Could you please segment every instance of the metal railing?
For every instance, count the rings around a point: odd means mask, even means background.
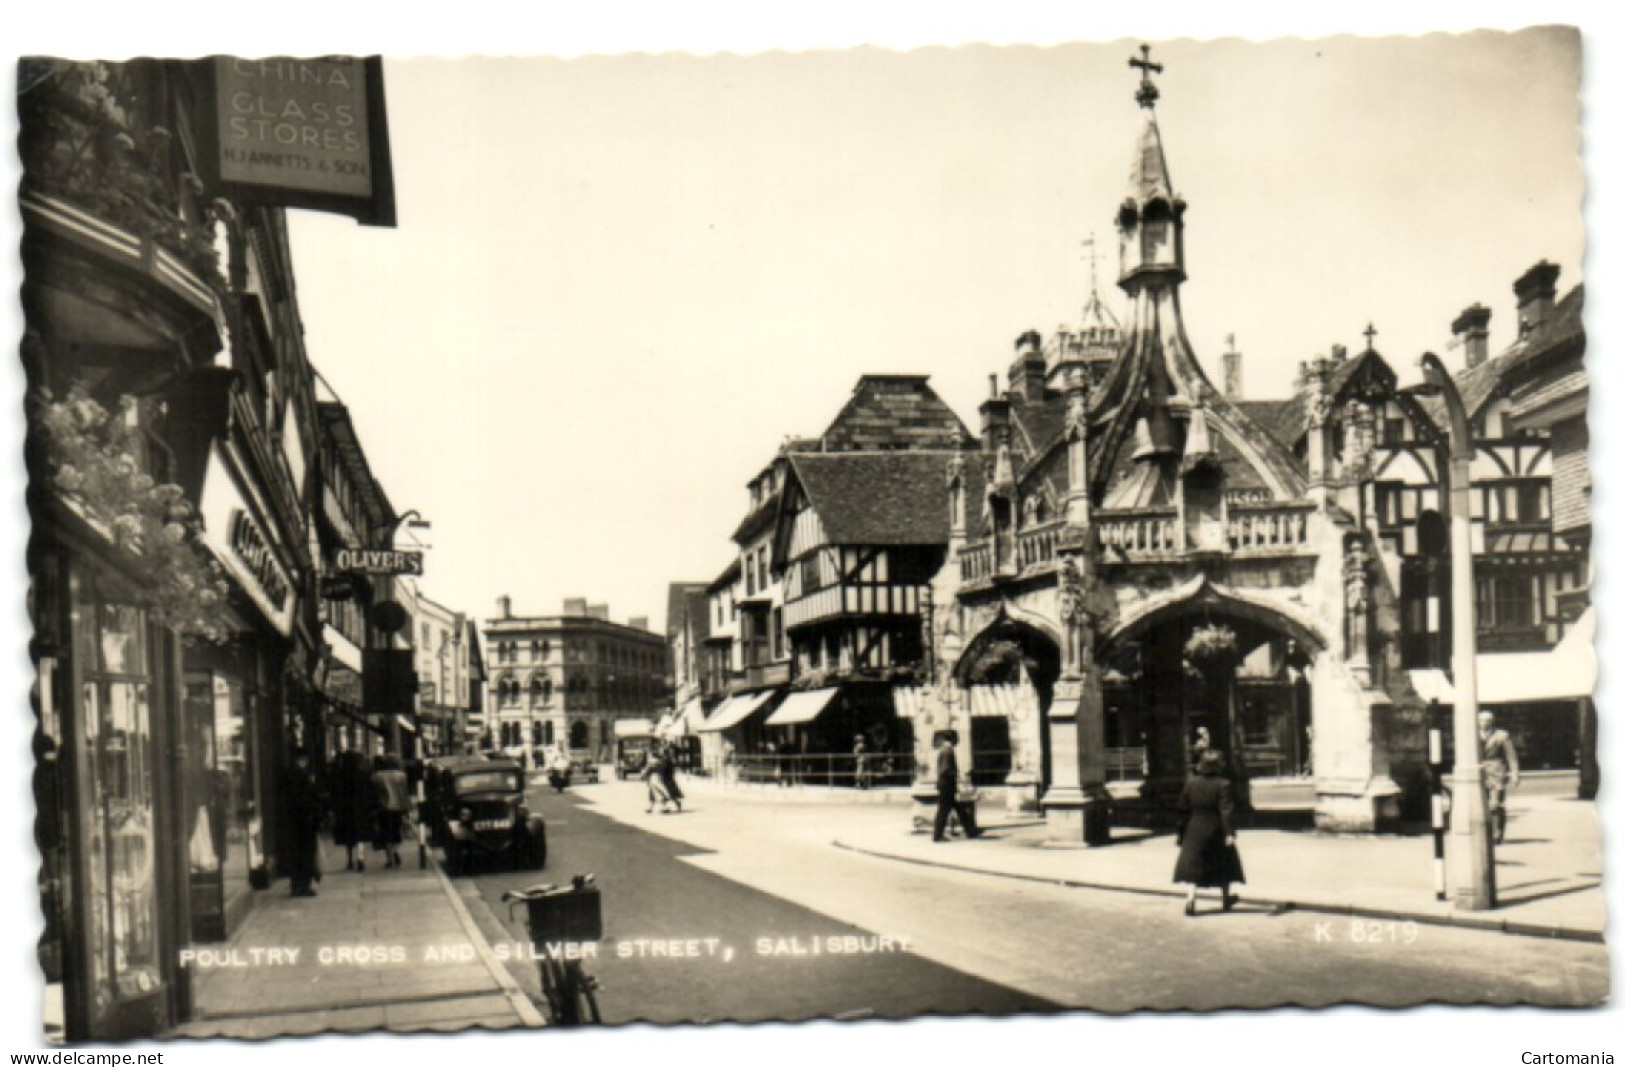
[[[755,754],[734,756],[729,761],[707,760],[707,770],[725,785],[746,784],[761,784],[785,787],[812,786],[853,788],[857,789],[908,785],[913,781],[914,759],[913,753],[873,753],[866,755],[862,768],[852,754],[798,754],[781,755]]]

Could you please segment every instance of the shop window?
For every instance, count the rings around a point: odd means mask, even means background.
[[[82,743],[89,757],[79,763],[81,800],[87,817],[83,825],[84,882],[96,895],[97,905],[87,910],[90,985],[98,1011],[113,1009],[114,1002],[151,993],[160,987],[157,935],[156,854],[151,719],[146,616],[138,607],[103,601],[85,580],[74,582],[73,626],[79,675]]]

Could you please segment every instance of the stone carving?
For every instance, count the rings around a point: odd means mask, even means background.
[[[1345,473],[1358,479],[1368,471],[1370,455],[1372,414],[1369,407],[1358,399],[1351,399],[1345,407],[1343,418],[1344,445],[1343,450]]]
[[[1369,604],[1369,593],[1368,578],[1369,556],[1362,540],[1357,537],[1349,538],[1345,551],[1344,566],[1344,580],[1347,608],[1350,613],[1363,612]]]
[[[1058,578],[1058,613],[1065,632],[1066,646],[1063,650],[1064,664],[1074,673],[1080,672],[1086,664],[1085,650],[1088,646],[1086,633],[1093,619],[1088,608],[1082,573],[1075,557],[1067,556],[1061,562]]]

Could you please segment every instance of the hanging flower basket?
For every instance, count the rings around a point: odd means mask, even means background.
[[[1184,647],[1184,656],[1197,665],[1219,662],[1234,658],[1237,648],[1236,634],[1229,626],[1206,624],[1193,630]]]
[[[179,486],[158,483],[141,466],[144,443],[139,435],[139,401],[129,396],[121,398],[118,413],[111,413],[76,384],[63,399],[43,390],[37,397],[35,425],[44,443],[48,488],[118,545],[127,550],[145,581],[139,599],[154,620],[184,636],[224,644],[232,635],[227,599],[230,590],[223,571],[197,540],[200,524]]]
[[[1018,643],[1008,640],[999,640],[991,643],[975,662],[969,673],[969,680],[974,683],[1011,680],[1016,674],[1025,657]]]

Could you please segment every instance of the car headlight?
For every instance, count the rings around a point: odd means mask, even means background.
[[[459,821],[466,823],[473,823],[473,811],[467,807],[462,807],[459,812]]]

